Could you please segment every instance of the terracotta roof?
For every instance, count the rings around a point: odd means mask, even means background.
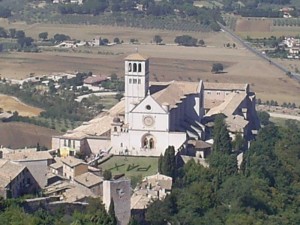
[[[196,149],[202,149],[211,148],[212,146],[212,145],[204,141],[200,140],[190,140],[189,139],[188,144],[192,144]]]
[[[93,75],[88,77],[84,80],[85,85],[86,84],[90,84],[99,83],[103,81],[108,80],[108,77],[107,76],[99,75]]]
[[[172,188],[172,177],[171,177],[157,173],[157,174],[150,176],[148,176],[143,179],[143,183],[147,184],[147,185],[151,184],[152,189],[153,189],[159,186],[159,188],[169,190],[173,189]]]
[[[231,90],[229,91],[238,90],[242,90],[246,91],[249,85],[250,84],[243,84],[227,83],[214,83],[204,82],[204,90]]]
[[[169,83],[167,87],[153,94],[152,97],[161,105],[165,104],[169,104],[170,108],[176,108],[177,104],[181,102],[181,99],[184,99],[186,95],[193,94],[198,92],[199,83],[193,82],[183,82],[173,81]]]
[[[53,168],[54,169],[58,169],[62,167],[63,167],[62,161],[61,163],[60,161],[49,165],[49,167]]]
[[[227,116],[227,117],[233,114],[235,111],[244,100],[247,96],[247,94],[243,92],[244,93],[231,92],[233,93],[231,93],[225,97],[225,101],[219,105],[215,107],[210,109],[206,114],[205,116],[210,116],[218,114],[222,114],[221,113]]]
[[[71,167],[74,167],[81,164],[86,164],[83,160],[75,158],[76,157],[69,156],[65,158],[62,158],[61,161],[62,163],[67,165]]]
[[[1,187],[5,188],[9,183],[23,171],[26,167],[18,163],[3,159],[0,159],[0,187]]]
[[[103,178],[92,173],[88,172],[86,173],[85,173],[75,177],[74,180],[79,183],[89,188],[94,186],[97,185],[98,185],[103,182]]]
[[[15,161],[20,161],[18,162],[25,161],[37,161],[44,160],[53,159],[52,155],[47,151],[29,151],[23,150],[25,151],[20,150],[22,151],[15,151],[4,155],[4,158],[7,159]]]
[[[140,61],[144,61],[149,59],[149,57],[145,56],[142,55],[138,53],[133,53],[135,54],[128,55],[125,59],[125,60]]]
[[[226,118],[225,121],[228,127],[228,130],[232,132],[243,132],[243,130],[249,122],[250,121],[245,120],[243,116],[237,115],[233,115]]]
[[[62,136],[63,138],[78,139],[82,139],[89,136],[101,136],[103,135],[111,129],[111,124],[113,121],[114,117],[115,117],[120,114],[124,113],[125,104],[125,100],[121,100],[121,101],[111,108],[108,112],[102,113],[97,117],[87,122],[83,123],[84,124],[67,133]]]

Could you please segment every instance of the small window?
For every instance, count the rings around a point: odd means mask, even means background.
[[[206,93],[209,95],[212,93],[209,91]]]
[[[141,72],[142,70],[142,64],[140,62],[138,65],[138,72]]]
[[[64,141],[64,146],[67,146],[67,142],[65,138]]]
[[[217,95],[220,95],[220,92],[217,92]]]
[[[137,83],[137,79],[133,79],[133,84],[136,84]]]
[[[150,105],[146,105],[146,109],[149,110],[151,110],[151,106]]]
[[[141,79],[138,79],[138,84],[141,84]]]
[[[132,64],[130,62],[128,65],[128,72],[131,72],[132,70]]]
[[[134,63],[133,66],[133,72],[137,72],[137,63]]]
[[[121,142],[120,147],[123,147],[123,143],[122,144]]]
[[[75,140],[73,140],[73,148],[75,148]]]
[[[129,79],[129,84],[133,83],[132,82],[132,79]]]
[[[114,127],[114,132],[117,132],[117,127]]]

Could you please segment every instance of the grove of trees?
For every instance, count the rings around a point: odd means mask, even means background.
[[[300,156],[300,127],[291,121],[286,121],[286,126],[278,127],[271,123],[261,128],[255,141],[252,142],[250,149],[246,151],[240,169],[237,166],[236,154],[229,150],[228,135],[220,118],[214,130],[214,136],[219,138],[209,159],[210,168],[206,168],[192,160],[176,171],[176,177],[172,192],[164,201],[157,200],[147,209],[146,220],[151,224],[160,225],[175,224],[192,225],[223,224],[227,225],[262,224],[267,225],[280,224],[284,225],[295,224],[300,224],[300,166],[299,162]]]

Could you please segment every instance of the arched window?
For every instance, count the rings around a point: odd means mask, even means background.
[[[133,65],[133,72],[137,72],[137,64],[135,62]]]
[[[149,143],[149,147],[150,149],[154,149],[154,142],[153,138],[150,138]]]
[[[143,143],[143,147],[146,148],[148,147],[148,142],[147,137],[145,137]]]
[[[140,62],[138,65],[138,72],[141,72],[142,70],[142,64]]]
[[[114,132],[117,132],[117,127],[114,127]]]
[[[128,65],[128,72],[131,72],[132,70],[132,64],[130,62]]]
[[[147,134],[144,136],[143,137],[141,141],[142,148],[147,149],[155,149],[155,139],[152,135],[148,134]]]

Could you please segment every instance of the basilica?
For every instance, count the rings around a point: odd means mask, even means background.
[[[114,154],[123,154],[145,156],[158,156],[163,153],[168,146],[174,146],[177,151],[183,151],[195,146],[212,143],[212,134],[213,122],[216,115],[223,114],[232,139],[238,134],[242,135],[246,143],[253,139],[259,127],[259,124],[255,108],[255,94],[251,92],[248,84],[223,83],[195,82],[172,81],[168,82],[150,82],[150,61],[148,57],[136,53],[128,56],[124,59],[125,71],[125,89],[124,98],[107,112],[103,112],[97,117],[77,128],[61,136],[52,137],[52,149],[59,149],[62,154],[71,155],[78,151],[97,154],[104,150],[109,151]]]

